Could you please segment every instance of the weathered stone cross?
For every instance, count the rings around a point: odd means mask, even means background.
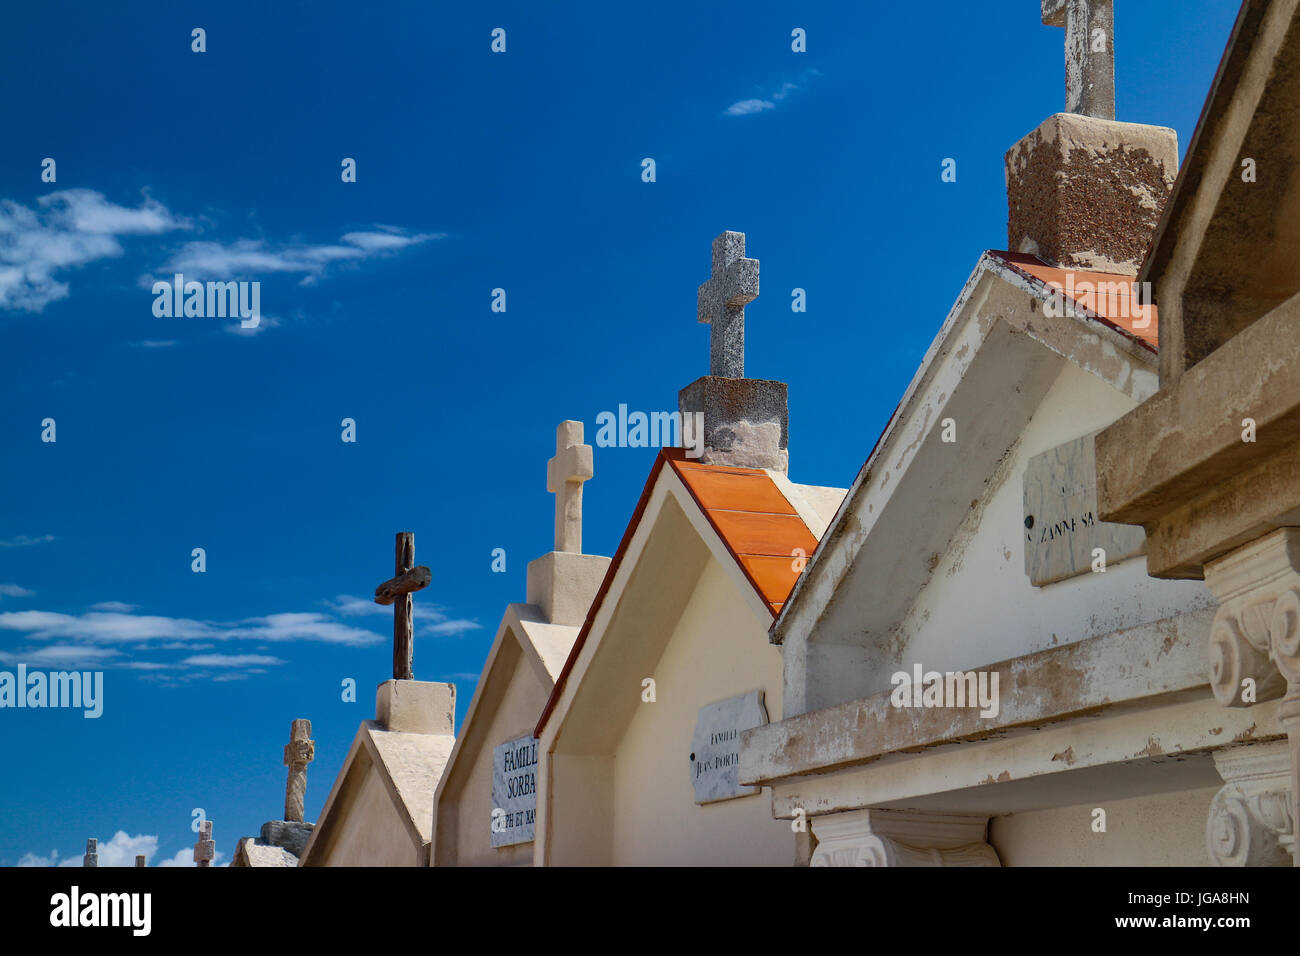
[[[555,495],[555,550],[561,552],[582,553],[582,483],[594,476],[593,447],[583,444],[584,424],[576,421],[564,421],[557,427],[556,455],[547,462],[547,490]]]
[[[431,570],[426,566],[414,567],[414,543],[413,532],[396,533],[395,562],[395,576],[376,588],[374,599],[379,605],[394,605],[394,629],[393,678],[400,680],[413,680],[412,662],[413,646],[412,593],[425,587],[431,582]]]
[[[83,858],[83,867],[98,868],[97,839],[91,838],[87,840],[87,846],[85,854]]]
[[[199,838],[194,847],[193,858],[197,867],[209,867],[215,855],[215,843],[212,838],[213,821],[205,820],[200,824]]]
[[[291,726],[291,739],[284,749],[284,762],[288,769],[285,800],[285,811],[284,820],[292,822],[303,822],[307,766],[314,758],[314,741],[310,740],[311,724],[308,719],[294,719]]]
[[[1041,0],[1042,18],[1044,25],[1065,27],[1066,91],[1066,112],[1111,120],[1115,118],[1114,53],[1114,31],[1113,0]]]
[[[729,378],[744,378],[744,307],[759,295],[759,261],[745,257],[745,237],[743,233],[727,231],[713,240],[711,278],[698,288],[697,302],[698,322],[710,324],[710,375]]]

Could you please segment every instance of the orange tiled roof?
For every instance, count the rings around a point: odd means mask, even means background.
[[[775,618],[793,588],[799,573],[794,568],[798,549],[810,557],[817,546],[817,540],[773,480],[763,470],[702,464],[688,459],[669,458],[668,463],[686,487]]]
[[[999,251],[989,252],[1017,270],[1045,284],[1054,283],[1104,323],[1138,340],[1153,350],[1158,349],[1158,313],[1155,304],[1143,306],[1133,300],[1132,291],[1136,276],[1061,269],[1050,266],[1032,255]],[[1096,290],[1103,283],[1107,294],[1100,296]],[[1077,289],[1082,283],[1083,291]]]

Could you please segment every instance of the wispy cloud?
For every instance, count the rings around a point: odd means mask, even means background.
[[[49,303],[68,297],[69,286],[55,277],[63,272],[103,259],[121,256],[124,252],[120,239],[127,236],[144,236],[191,228],[190,222],[172,214],[163,204],[146,196],[136,208],[113,204],[101,193],[85,188],[52,192],[38,198],[34,208],[9,200],[0,200],[0,308],[40,313]]]
[[[739,101],[732,104],[725,110],[726,115],[733,116],[747,115],[775,108],[775,103],[768,100],[753,98]]]
[[[69,644],[52,644],[27,649],[21,652],[0,651],[0,663],[9,664],[22,663],[32,667],[82,668],[87,667],[102,667],[113,659],[121,656],[119,651],[109,648]]]
[[[144,339],[130,343],[131,347],[145,349],[164,349],[173,347],[177,344],[177,340],[164,340]]]
[[[349,616],[368,615],[392,615],[391,607],[380,605],[369,599],[346,595],[339,595],[332,601],[324,602],[337,613]]]
[[[31,590],[11,583],[0,584],[0,597],[24,597],[31,596],[35,593]]]
[[[812,77],[821,75],[820,71],[808,70],[796,81],[786,81],[765,97],[759,97],[743,99],[733,103],[722,112],[729,116],[740,116],[749,115],[773,109],[792,94],[805,88]]]
[[[279,273],[302,273],[304,285],[318,280],[333,266],[388,255],[429,241],[445,238],[446,233],[410,233],[395,227],[384,226],[364,231],[354,231],[343,234],[337,242],[317,244],[305,243],[273,243],[263,239],[240,239],[232,242],[196,241],[187,243],[161,268],[164,273],[186,273],[201,280],[239,278]],[[155,277],[150,276],[141,282],[151,284]]]
[[[439,636],[454,636],[472,630],[480,629],[481,625],[477,621],[469,619],[455,619],[443,617],[441,620],[437,620],[433,623],[422,628],[421,633]]]
[[[230,668],[238,668],[256,666],[273,666],[287,663],[282,659],[270,656],[251,654],[229,655],[218,654],[193,655],[180,663],[184,666],[201,667]]]
[[[48,534],[41,536],[33,537],[25,535],[19,535],[5,539],[0,539],[0,548],[13,548],[26,547],[39,544],[51,542],[57,539],[52,535]]]
[[[97,603],[91,606],[92,610],[100,611],[129,613],[138,609],[137,605],[116,601],[107,601]]]
[[[416,606],[416,621],[422,625],[419,629],[422,634],[437,636],[451,636],[482,628],[481,624],[475,620],[462,618],[452,618],[445,607],[435,604],[421,603]],[[392,607],[379,605],[369,599],[343,594],[325,603],[336,613],[347,616],[358,616],[373,615],[392,616]]]
[[[283,613],[228,622],[203,621],[155,615],[141,615],[116,611],[94,611],[78,614],[31,610],[0,613],[0,630],[22,631],[32,640],[72,640],[92,644],[197,640],[208,641],[241,640],[276,642],[305,640],[355,646],[371,645],[382,639],[372,632],[338,622],[317,612]]]

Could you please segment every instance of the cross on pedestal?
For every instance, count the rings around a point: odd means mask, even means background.
[[[759,295],[759,261],[745,257],[745,237],[743,233],[727,231],[713,240],[711,278],[699,287],[697,297],[698,322],[710,324],[710,375],[729,378],[744,378],[744,307]]]
[[[564,421],[557,427],[556,455],[547,462],[547,490],[555,495],[555,550],[559,552],[582,553],[582,484],[594,475],[593,448],[583,443],[584,427],[581,422]]]
[[[199,838],[194,847],[193,858],[197,867],[209,867],[215,855],[215,843],[212,838],[213,823],[209,820],[204,820],[200,825]]]
[[[97,839],[91,838],[87,840],[86,851],[83,860],[83,867],[92,868],[98,868]]]
[[[414,567],[414,544],[413,533],[396,533],[395,562],[395,576],[376,588],[374,598],[376,604],[394,606],[394,631],[393,678],[400,680],[413,680],[412,662],[413,646],[412,593],[425,587],[431,582],[431,570],[426,566]]]
[[[310,740],[311,724],[308,719],[296,719],[292,721],[290,742],[284,747],[284,763],[288,768],[285,799],[285,811],[284,820],[292,822],[303,822],[307,766],[314,758],[314,741]]]
[[[146,868],[146,855],[136,855],[135,860],[135,868]]]
[[[1066,112],[1111,120],[1115,119],[1114,39],[1113,0],[1041,0],[1042,20],[1045,25],[1064,27],[1066,32],[1065,50],[1066,68]]]

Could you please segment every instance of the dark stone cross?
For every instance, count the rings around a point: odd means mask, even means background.
[[[1041,0],[1042,20],[1045,25],[1064,27],[1066,32],[1065,49],[1066,71],[1066,112],[1110,120],[1115,118],[1114,52],[1114,29],[1113,0]]]
[[[727,231],[713,240],[711,278],[699,287],[697,297],[698,322],[710,324],[710,376],[744,379],[744,307],[759,295],[759,261],[745,257],[745,237],[743,233]]]
[[[376,588],[374,599],[379,605],[394,605],[393,679],[413,680],[412,662],[413,650],[413,610],[412,593],[425,587],[431,582],[431,570],[426,566],[414,566],[414,542],[413,533],[403,532],[396,535],[395,576]]]

